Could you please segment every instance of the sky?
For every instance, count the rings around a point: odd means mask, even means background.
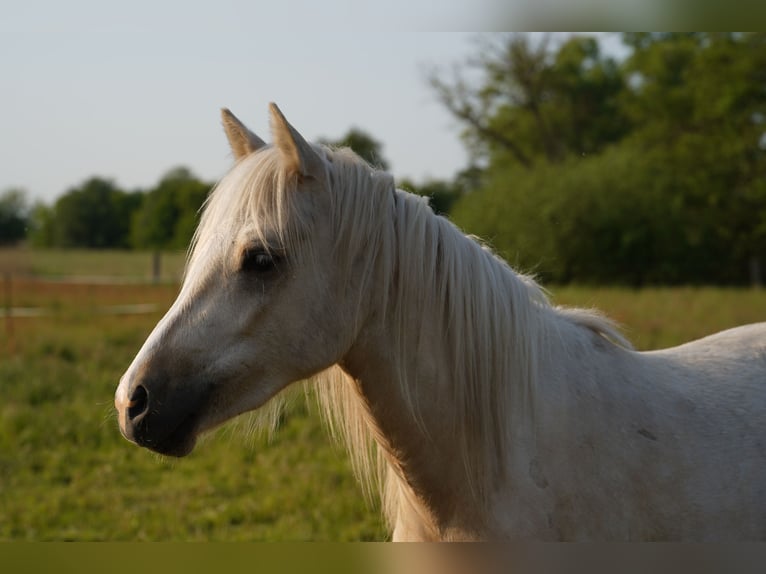
[[[150,188],[172,167],[187,166],[199,177],[213,182],[223,176],[233,162],[220,123],[219,108],[228,107],[261,138],[269,140],[267,104],[274,100],[292,124],[309,140],[340,138],[351,127],[359,127],[378,139],[395,175],[421,181],[431,178],[449,178],[467,165],[468,155],[459,137],[460,127],[438,101],[425,79],[428,69],[447,69],[466,60],[476,49],[477,32],[427,31],[460,27],[469,30],[483,24],[476,16],[487,1],[389,0],[385,5],[347,0],[333,2],[220,0],[216,2],[141,0],[118,2],[84,0],[4,1],[0,15],[0,189],[24,187],[31,200],[49,202],[93,175],[113,179],[122,189]],[[391,31],[405,20],[404,32]]]

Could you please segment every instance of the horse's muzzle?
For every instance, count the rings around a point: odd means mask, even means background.
[[[129,385],[127,391],[122,391],[122,384],[115,396],[115,406],[117,410],[120,430],[125,438],[139,445],[165,455],[181,457],[191,453],[196,442],[196,431],[199,418],[197,412],[198,402],[189,397],[169,397],[165,388],[155,382],[154,385],[140,383]]]

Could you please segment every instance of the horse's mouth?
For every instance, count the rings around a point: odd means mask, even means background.
[[[195,412],[187,417],[176,427],[171,432],[160,439],[156,439],[150,436],[141,435],[131,438],[138,445],[163,455],[177,457],[183,457],[191,453],[196,445],[197,435],[197,429],[199,418]]]

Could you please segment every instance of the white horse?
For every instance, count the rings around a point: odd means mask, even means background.
[[[391,176],[371,168],[351,152],[308,144],[273,104],[270,109],[274,145],[267,145],[224,109],[223,123],[237,163],[210,196],[196,234],[179,297],[149,337],[120,382],[115,399],[121,431],[130,440],[163,454],[182,456],[191,451],[199,434],[241,413],[261,407],[291,383],[309,378],[336,434],[344,440],[362,480],[381,491],[384,511],[395,540],[535,539],[544,540],[766,540],[766,324],[744,326],[669,350],[635,353],[609,321],[592,312],[551,307],[541,289],[431,210],[423,199],[396,189]]]

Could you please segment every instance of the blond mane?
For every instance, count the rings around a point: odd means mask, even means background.
[[[451,351],[452,363],[443,370],[451,375],[440,381],[441,391],[450,394],[453,412],[444,414],[454,425],[456,457],[464,467],[466,481],[477,505],[486,505],[493,485],[508,472],[499,453],[509,452],[514,429],[508,415],[511,403],[524,404],[529,417],[533,417],[538,366],[546,351],[544,342],[557,327],[552,315],[583,326],[616,343],[629,346],[607,319],[588,311],[555,309],[533,279],[517,273],[474,238],[467,237],[447,220],[434,214],[425,198],[395,189],[393,177],[370,166],[349,150],[313,146],[327,164],[332,210],[329,221],[317,222],[298,201],[295,181],[286,178],[275,149],[267,147],[241,160],[213,191],[206,205],[191,248],[188,269],[214,261],[209,252],[219,230],[245,227],[266,243],[277,239],[286,251],[311,250],[311,225],[330,225],[335,237],[335,272],[348,275],[359,272],[358,261],[365,261],[361,277],[356,277],[361,300],[374,294],[382,314],[393,316],[397,328],[390,341],[396,357],[402,358],[397,382],[412,418],[419,420],[419,406],[412,390],[416,382],[404,369],[405,358],[438,333]],[[385,517],[393,523],[404,480],[369,412],[357,386],[337,364],[307,381],[308,388],[315,394],[332,435],[346,446],[356,473],[368,495],[381,491]],[[273,425],[281,402],[272,399],[257,416]],[[428,311],[429,322],[413,320],[414,310]],[[375,283],[385,277],[387,284]]]

